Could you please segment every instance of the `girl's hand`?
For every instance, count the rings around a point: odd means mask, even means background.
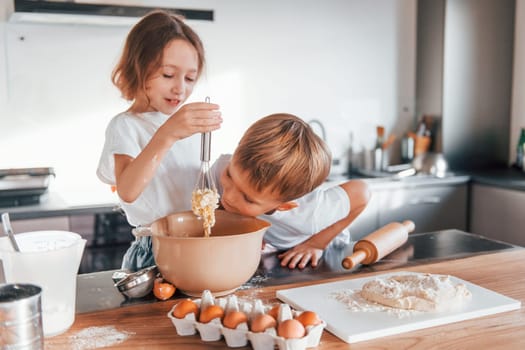
[[[195,102],[184,105],[167,120],[159,129],[158,133],[163,137],[173,142],[190,136],[196,133],[200,133],[207,132],[219,129],[223,120],[222,121],[221,113],[217,104],[202,102]]]
[[[139,154],[136,158],[125,155],[115,154],[115,173],[118,195],[124,202],[131,203],[137,199],[154,176],[162,159],[169,150],[173,143],[181,139],[191,136],[192,134],[211,131],[219,128],[222,122],[221,114],[218,105],[204,102],[198,102],[189,104],[183,106],[166,121],[157,131],[151,140]]]
[[[278,255],[278,258],[281,259],[281,266],[287,266],[293,270],[296,266],[301,269],[307,266],[310,261],[312,267],[316,267],[323,253],[323,250],[315,247],[306,241],[298,245],[285,252]]]

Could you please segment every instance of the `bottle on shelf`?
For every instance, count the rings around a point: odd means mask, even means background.
[[[403,163],[409,163],[413,160],[414,156],[414,138],[412,137],[407,133],[403,138],[401,142],[401,159]]]
[[[521,130],[520,136],[518,142],[517,147],[516,166],[520,169],[525,170],[524,158],[525,156],[525,128],[524,126]]]
[[[375,171],[382,171],[383,169],[383,150],[384,136],[384,132],[385,130],[383,126],[377,126],[376,129],[376,142],[374,150],[374,162],[373,167]]]

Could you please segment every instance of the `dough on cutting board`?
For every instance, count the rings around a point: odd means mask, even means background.
[[[419,274],[405,274],[401,275],[395,275],[385,278],[379,278],[365,283],[360,293],[363,298],[370,301],[395,308],[411,310],[426,311],[443,311],[453,309],[462,305],[471,298],[471,293],[463,283],[453,284],[449,275]]]

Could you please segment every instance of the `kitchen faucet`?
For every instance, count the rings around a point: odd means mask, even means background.
[[[322,140],[326,142],[326,132],[324,127],[320,120],[316,119],[311,119],[313,120],[308,121],[308,123],[310,126],[317,125],[321,131],[321,136]]]
[[[329,176],[333,176],[332,177],[341,175],[347,172],[348,170],[347,168],[349,164],[349,155],[344,154],[337,157],[333,157],[332,160],[330,172]],[[318,132],[317,134],[321,137],[324,142],[327,142],[327,137],[326,130],[324,126],[320,120],[316,119],[312,119],[307,122],[312,128],[315,124],[320,131],[320,136]],[[346,159],[341,159],[341,157],[345,158]]]

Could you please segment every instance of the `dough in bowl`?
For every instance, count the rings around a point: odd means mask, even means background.
[[[454,284],[448,275],[420,274],[411,274],[393,275],[389,277],[376,279],[365,283],[360,293],[362,297],[369,301],[395,308],[402,309],[424,311],[444,311],[453,309],[462,306],[465,302],[471,298],[471,293],[463,283]]]

